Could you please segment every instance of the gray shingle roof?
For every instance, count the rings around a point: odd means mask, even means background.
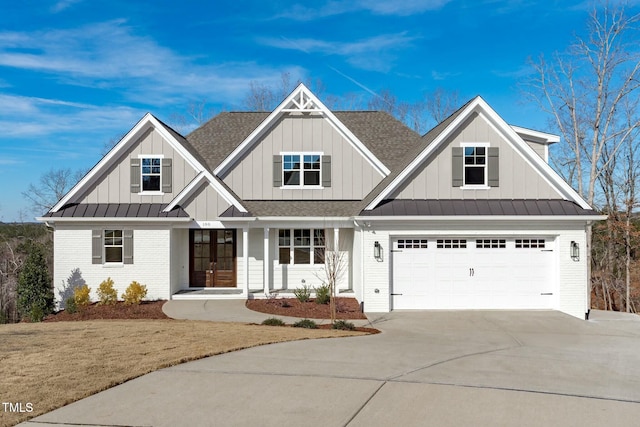
[[[359,212],[359,207],[360,201],[330,200],[315,201],[307,200],[278,200],[274,201],[244,201],[245,206],[253,216],[278,216],[307,217],[311,216],[316,217],[349,217],[355,215]]]
[[[163,212],[163,210],[168,204],[151,203],[153,204],[130,204],[122,203],[118,204],[102,203],[90,203],[86,204],[74,204],[68,205],[56,212],[49,212],[43,216],[46,218],[78,218],[82,217],[87,218],[189,218],[189,216],[183,209],[178,207],[168,212]]]
[[[593,210],[584,209],[575,203],[567,200],[488,200],[390,200],[384,201],[374,209],[360,212],[360,216],[454,216],[477,215],[491,215],[514,216],[524,215],[539,216],[591,216],[600,214]]]

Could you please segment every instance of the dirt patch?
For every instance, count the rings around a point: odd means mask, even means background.
[[[73,314],[63,310],[49,316],[44,320],[45,322],[68,321],[108,320],[147,319],[169,319],[162,311],[162,306],[167,301],[161,300],[156,301],[144,301],[139,305],[126,305],[121,301],[111,305],[102,305],[95,303],[85,307],[79,308],[77,312]]]
[[[329,304],[316,304],[314,300],[307,302],[301,302],[295,298],[278,298],[276,299],[259,299],[247,300],[246,305],[249,309],[263,313],[271,314],[279,316],[285,316],[301,318],[318,319],[331,319]],[[337,319],[367,319],[365,315],[361,312],[359,304],[355,298],[336,298]]]

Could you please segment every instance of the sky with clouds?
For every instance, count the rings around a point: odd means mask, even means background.
[[[127,132],[148,111],[171,125],[176,114],[186,114],[189,104],[203,101],[214,110],[240,110],[251,83],[275,86],[286,72],[295,80],[323,82],[320,97],[369,96],[369,91],[389,90],[402,101],[413,102],[437,88],[458,92],[461,103],[479,94],[510,123],[545,130],[545,120],[534,105],[525,104],[517,83],[528,73],[527,58],[564,50],[573,39],[574,34],[583,32],[591,3],[580,0],[407,0],[394,2],[385,0],[317,0],[313,2],[292,0],[185,1],[75,0],[27,0],[3,3],[0,28],[0,221],[34,218],[21,192],[51,168],[90,169],[100,158],[106,144]]]

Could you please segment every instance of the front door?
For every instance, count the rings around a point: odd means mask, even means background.
[[[236,230],[205,230],[191,229],[190,234],[190,287],[236,287]]]

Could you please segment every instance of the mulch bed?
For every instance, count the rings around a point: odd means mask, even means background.
[[[127,319],[170,319],[162,312],[162,307],[166,300],[159,300],[157,301],[144,301],[139,305],[126,305],[120,301],[113,305],[101,305],[94,303],[83,308],[79,308],[77,312],[72,314],[63,310],[51,315],[47,316],[44,321],[46,322],[67,321],[80,321],[110,319],[126,320]]]
[[[260,312],[274,315],[314,319],[330,319],[330,309],[328,304],[317,304],[312,300],[308,302],[301,302],[294,298],[278,298],[276,299],[259,299],[247,300],[246,305],[249,309]],[[359,304],[355,298],[336,298],[337,319],[367,319],[365,315],[361,312]]]

